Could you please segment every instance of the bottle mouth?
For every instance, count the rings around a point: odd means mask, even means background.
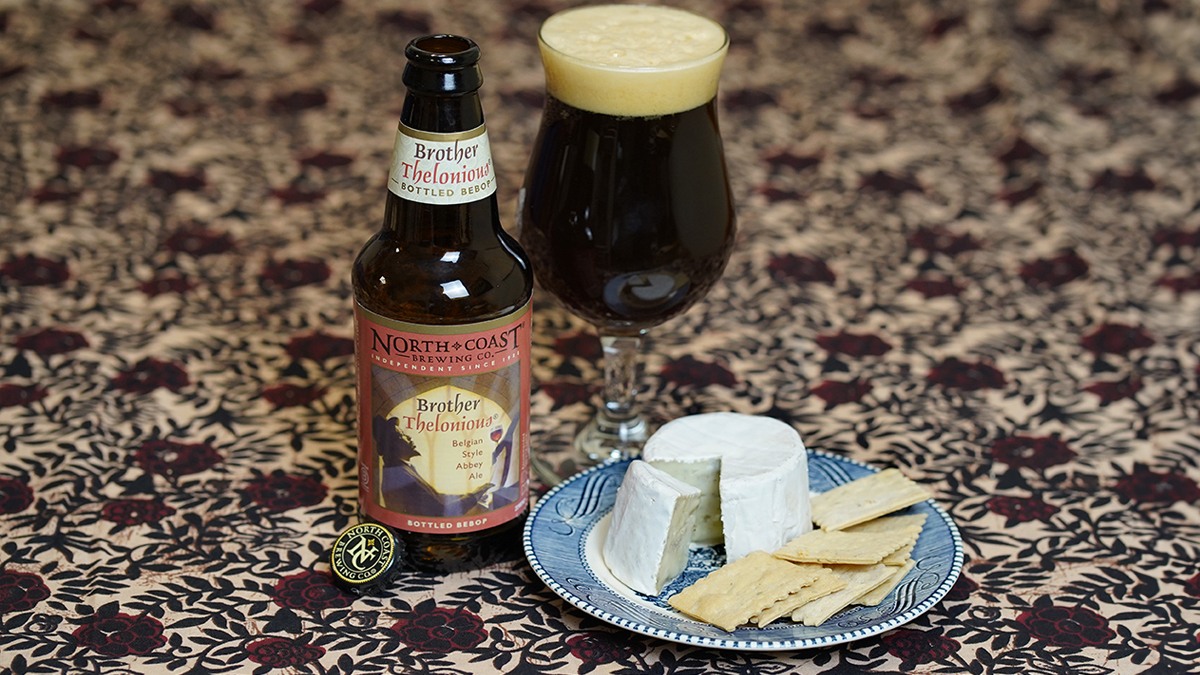
[[[468,67],[477,63],[480,58],[480,50],[477,44],[469,38],[448,34],[438,34],[416,38],[407,45],[405,52],[406,57],[412,62],[429,67],[444,69],[454,69]]]

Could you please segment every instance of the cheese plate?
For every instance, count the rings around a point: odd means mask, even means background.
[[[604,563],[601,551],[618,489],[631,459],[611,461],[580,473],[553,488],[536,502],[524,529],[524,552],[535,573],[552,591],[583,612],[630,631],[675,642],[713,648],[747,651],[780,651],[824,647],[866,638],[906,624],[929,610],[948,593],[961,572],[964,556],[961,538],[950,516],[931,499],[912,506],[900,513],[925,513],[928,517],[912,554],[915,566],[891,594],[876,607],[851,606],[819,626],[811,627],[783,620],[764,627],[744,626],[729,632],[686,616],[672,609],[666,599],[725,563],[723,546],[692,545],[685,570],[655,597],[636,592],[615,578]],[[831,454],[808,450],[810,491],[818,493],[877,471],[874,467]]]

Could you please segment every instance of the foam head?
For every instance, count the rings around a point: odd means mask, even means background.
[[[548,18],[539,32],[539,45],[546,74],[547,91],[555,98],[577,108],[609,115],[647,117],[686,111],[704,104],[715,96],[721,68],[728,46],[728,37],[720,25],[706,18],[675,8],[639,5],[599,5],[566,10]]]

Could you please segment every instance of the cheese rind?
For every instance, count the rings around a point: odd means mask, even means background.
[[[671,421],[650,437],[643,450],[643,459],[700,490],[702,494],[696,543],[709,544],[724,542],[728,561],[732,562],[755,550],[774,551],[792,538],[811,530],[807,461],[807,452],[799,435],[790,425],[772,418],[735,413],[722,412],[689,416]]]
[[[623,481],[617,493],[610,524],[602,549],[605,562],[613,575],[635,591],[648,595],[657,595],[667,583],[676,577],[686,565],[701,491],[640,460],[634,460],[628,467]]]
[[[692,536],[693,542],[702,545],[715,545],[724,542],[724,537],[721,516],[721,502],[719,488],[721,461],[717,456],[698,460],[685,459],[673,460],[656,459],[648,462],[653,466],[694,487],[701,491],[697,508],[696,525]]]

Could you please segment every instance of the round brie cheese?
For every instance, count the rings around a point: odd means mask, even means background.
[[[774,551],[788,541],[812,529],[806,449],[798,432],[789,425],[773,418],[729,412],[690,415],[667,423],[651,436],[644,447],[641,459],[700,490],[701,496],[693,541],[702,544],[724,543],[728,561],[732,562],[755,550]]]

